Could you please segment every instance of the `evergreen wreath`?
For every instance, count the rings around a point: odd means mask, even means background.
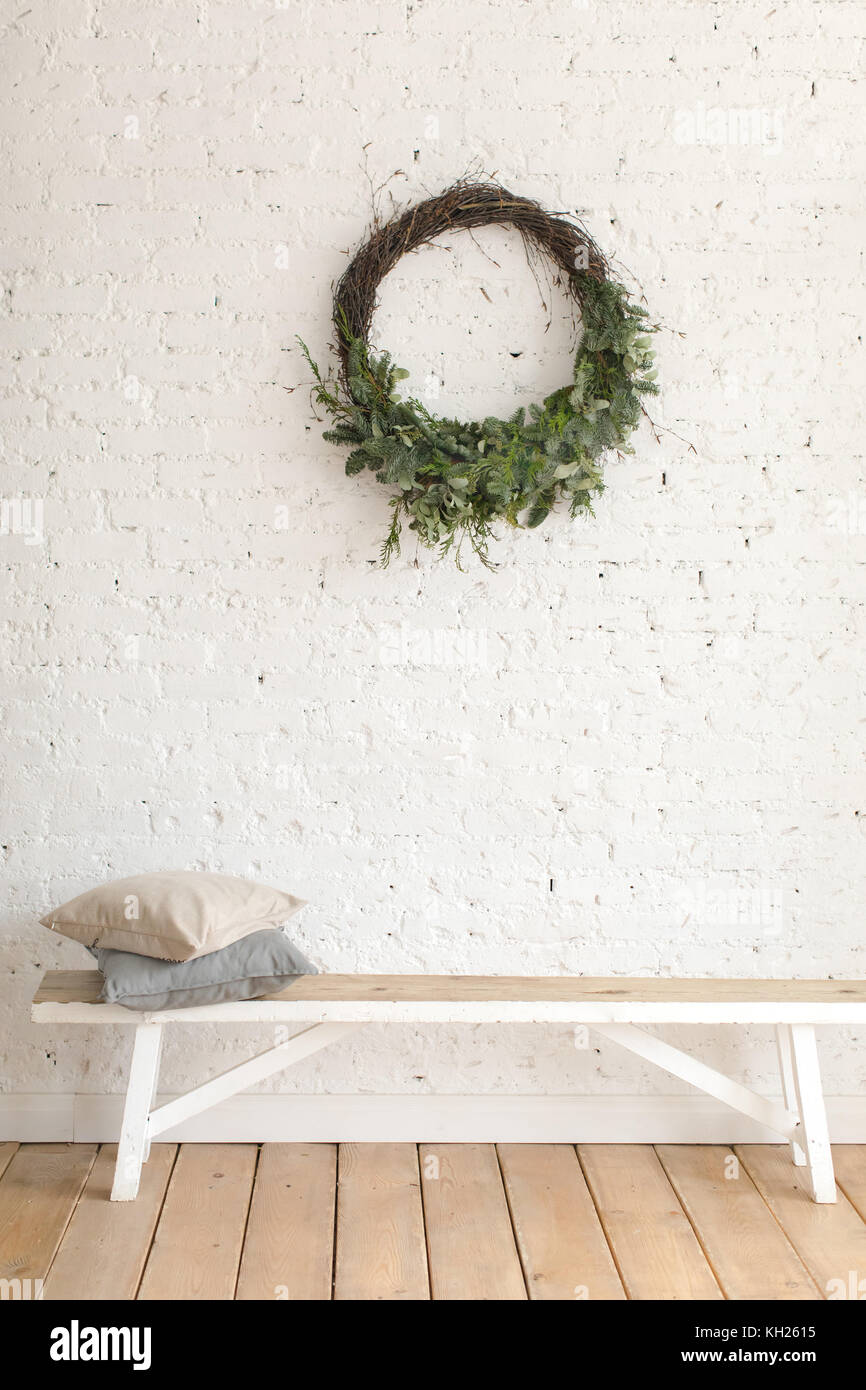
[[[368,469],[393,490],[391,524],[380,551],[383,566],[398,552],[403,521],[422,543],[444,555],[453,549],[459,566],[464,541],[489,568],[488,546],[496,520],[535,528],[545,520],[559,497],[567,501],[571,517],[592,510],[592,497],[603,490],[601,459],[606,452],[634,453],[627,442],[644,412],[642,396],[657,393],[651,336],[658,328],[611,273],[605,258],[581,224],[492,183],[462,181],[375,227],[336,284],[333,313],[340,367],[336,379],[324,378],[302,340],[298,340],[315,378],[313,397],[334,421],[323,438],[351,448],[345,470],[350,477]],[[389,352],[373,352],[368,341],[379,284],[403,255],[447,232],[493,225],[510,226],[520,232],[530,264],[539,252],[557,268],[556,280],[578,304],[583,328],[571,381],[525,412],[523,406],[506,420],[491,417],[467,423],[435,416],[416,398],[401,399],[397,384],[410,374],[394,364]]]

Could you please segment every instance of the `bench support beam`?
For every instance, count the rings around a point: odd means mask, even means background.
[[[790,1143],[795,1163],[799,1154],[808,1171],[812,1197],[818,1203],[836,1202],[836,1190],[828,1127],[821,1083],[814,1027],[806,1024],[781,1025],[777,1034],[785,1100],[783,1105],[770,1101],[657,1037],[631,1024],[595,1025],[595,1031],[773,1130]]]
[[[798,1122],[796,1113],[789,1113],[784,1107],[758,1095],[727,1076],[659,1038],[633,1025],[624,1024],[596,1025],[596,1031],[616,1042],[642,1058],[665,1070],[791,1140]]]
[[[111,1196],[112,1201],[133,1200],[137,1194],[142,1164],[149,1155],[151,1140],[166,1130],[311,1055],[358,1027],[355,1023],[315,1025],[279,1043],[154,1110],[150,1109],[157,1082],[162,1024],[144,1021],[137,1025],[120,1141]]]
[[[296,1062],[315,1053],[359,1026],[353,1023],[315,1025],[279,1043],[254,1057],[243,1062],[154,1110],[150,1116],[150,1137],[155,1137],[187,1119],[281,1071]]]

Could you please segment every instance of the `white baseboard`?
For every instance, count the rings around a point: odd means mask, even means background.
[[[190,1142],[375,1142],[515,1142],[698,1143],[779,1142],[778,1135],[706,1096],[515,1096],[259,1095],[239,1095],[185,1122],[160,1138]],[[0,1095],[0,1140],[114,1142],[119,1132],[123,1097],[99,1095],[5,1095]],[[827,1098],[831,1137],[835,1143],[866,1143],[866,1097]]]
[[[0,1094],[0,1141],[15,1140],[35,1142],[69,1141],[75,1137],[74,1130],[76,1096],[69,1094]]]

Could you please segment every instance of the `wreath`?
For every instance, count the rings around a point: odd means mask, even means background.
[[[627,442],[643,414],[642,396],[657,393],[651,336],[658,328],[611,273],[607,261],[581,224],[497,185],[463,181],[375,226],[337,283],[333,300],[339,368],[335,378],[324,378],[302,340],[298,340],[315,378],[313,398],[333,420],[324,439],[351,447],[345,470],[350,477],[368,469],[392,489],[391,523],[380,552],[383,566],[398,552],[404,521],[424,545],[460,559],[464,541],[490,567],[488,548],[494,522],[537,527],[562,497],[572,517],[592,511],[592,497],[603,490],[601,459],[606,452],[634,453]],[[373,351],[368,341],[379,285],[401,257],[447,232],[492,225],[512,227],[520,233],[530,263],[540,254],[556,267],[556,280],[578,304],[583,329],[571,381],[526,411],[522,406],[507,419],[491,417],[470,422],[435,417],[417,398],[402,399],[398,384],[410,375],[384,351]]]

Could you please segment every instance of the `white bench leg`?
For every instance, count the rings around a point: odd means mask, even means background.
[[[792,1024],[789,1028],[794,1087],[803,1131],[803,1143],[812,1196],[819,1204],[836,1202],[836,1188],[825,1106],[823,1097],[814,1026],[805,1024]]]
[[[776,1043],[782,1084],[784,1104],[787,1110],[799,1117],[799,1104],[796,1092],[790,1025],[780,1024],[776,1026]],[[800,1166],[806,1165],[806,1153],[799,1142],[792,1140],[791,1145],[792,1158],[795,1165]]]
[[[159,1029],[159,1035],[156,1046],[156,1054],[153,1064],[153,1080],[148,1108],[148,1122],[146,1128],[143,1155],[143,1164],[149,1160],[152,1136],[150,1118],[156,1101],[163,1040],[163,1030],[162,1025],[156,1025]]]
[[[111,1201],[131,1201],[137,1196],[142,1164],[149,1149],[148,1118],[158,1072],[162,1026],[158,1023],[141,1023],[136,1026],[134,1043],[111,1197]]]

